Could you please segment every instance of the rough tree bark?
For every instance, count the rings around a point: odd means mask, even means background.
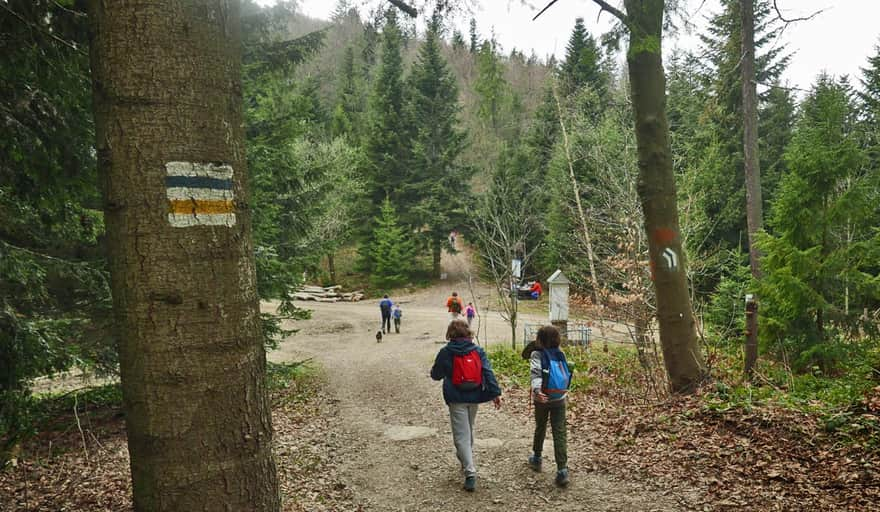
[[[756,235],[762,228],[762,203],[758,149],[758,120],[755,63],[754,20],[754,0],[741,0],[742,48],[741,76],[742,86],[744,139],[744,168],[746,195],[746,208],[750,266],[752,275],[755,280],[760,279],[759,252],[756,246]],[[745,349],[744,373],[751,378],[758,355],[758,309],[756,303],[750,306],[751,314],[748,320]]]
[[[627,60],[635,119],[635,127],[640,171],[638,187],[648,239],[649,257],[655,290],[661,344],[672,391],[682,393],[690,392],[704,379],[705,369],[696,334],[695,323],[686,281],[685,259],[680,232],[671,154],[668,123],[666,115],[665,75],[662,63],[661,43],[665,2],[661,0],[624,0],[625,13],[604,0],[592,1],[621,20],[629,32],[629,44]]]
[[[247,195],[240,78],[239,5],[235,0],[192,0],[184,2],[137,2],[90,0],[89,9],[96,142],[103,193],[109,256],[135,509],[148,512],[192,510],[279,511],[280,498],[272,452],[272,430],[265,383],[265,353],[261,338]]]

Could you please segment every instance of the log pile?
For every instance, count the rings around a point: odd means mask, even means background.
[[[341,291],[341,286],[320,287],[318,286],[305,285],[291,295],[297,300],[324,302],[333,303],[342,301],[353,302],[360,301],[364,296],[363,291],[357,291],[345,293]]]

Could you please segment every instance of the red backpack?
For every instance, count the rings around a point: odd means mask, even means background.
[[[470,352],[462,355],[453,353],[452,385],[458,389],[464,391],[471,391],[480,388],[482,384],[482,363],[480,355],[476,349]]]

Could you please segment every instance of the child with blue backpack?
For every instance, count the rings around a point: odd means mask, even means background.
[[[569,482],[569,472],[567,466],[566,411],[567,392],[571,382],[571,373],[564,354],[560,349],[560,332],[553,326],[544,326],[537,332],[535,346],[529,357],[530,365],[531,392],[535,409],[535,418],[536,422],[533,443],[533,453],[527,461],[534,471],[542,471],[542,452],[548,419],[551,425],[557,474],[555,480],[556,486],[565,487]]]

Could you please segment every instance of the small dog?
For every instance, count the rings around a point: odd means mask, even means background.
[[[383,334],[381,330],[378,330],[376,334],[376,339],[377,343],[381,343],[382,342]]]

